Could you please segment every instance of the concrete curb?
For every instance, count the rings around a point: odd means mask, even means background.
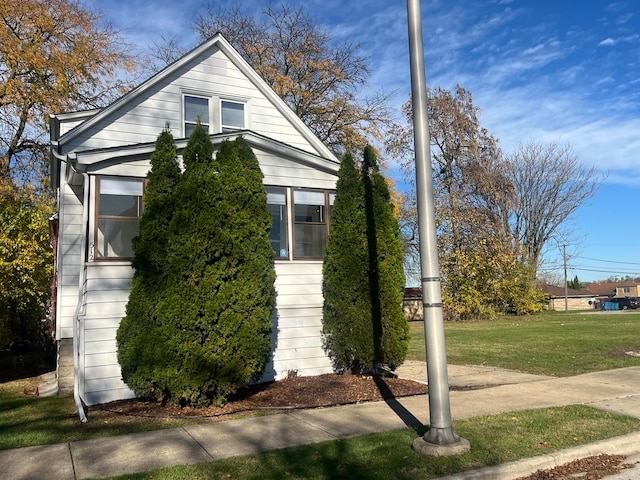
[[[603,454],[636,455],[640,453],[640,431],[622,436],[603,440],[539,456],[499,465],[492,467],[486,467],[481,469],[468,471],[462,473],[439,478],[439,480],[510,480],[529,475],[539,470],[549,469],[582,458]]]

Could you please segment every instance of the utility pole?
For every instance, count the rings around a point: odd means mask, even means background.
[[[470,450],[470,444],[453,430],[451,416],[443,317],[439,266],[435,225],[435,217],[426,90],[426,80],[420,6],[420,0],[407,0],[414,135],[415,163],[421,276],[429,397],[429,431],[413,441],[412,448],[422,454],[432,456],[443,456],[464,453]]]

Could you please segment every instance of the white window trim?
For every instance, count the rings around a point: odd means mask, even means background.
[[[97,174],[95,175],[90,175],[89,180],[90,185],[89,206],[88,232],[85,232],[88,240],[87,249],[87,259],[88,263],[101,262],[115,264],[119,262],[124,264],[131,263],[131,257],[97,257],[97,238],[98,198],[100,193],[98,189],[99,182],[98,179],[123,180],[135,180],[142,181],[143,187],[143,194],[146,182],[146,177],[140,177],[117,175]]]
[[[232,130],[242,130],[249,129],[249,102],[247,99],[243,99],[231,97],[222,96],[218,97],[217,108],[218,112],[217,113],[219,121],[218,127],[218,131],[222,133],[225,128]],[[223,102],[239,104],[243,105],[243,121],[244,125],[243,127],[239,127],[227,125],[223,125],[222,120],[222,106]]]
[[[192,97],[206,99],[208,103],[209,116],[208,129],[207,133],[211,134],[213,131],[213,125],[219,123],[219,119],[214,115],[215,109],[213,108],[214,98],[212,95],[200,92],[199,93],[188,91],[183,91],[181,97],[180,113],[181,117],[181,132],[182,138],[187,138],[185,127],[188,121],[185,117],[185,97]]]
[[[297,187],[289,187],[291,203],[289,205],[291,224],[290,233],[291,237],[290,258],[294,261],[323,261],[324,257],[308,256],[296,255],[295,233],[296,225],[306,223],[304,222],[296,222],[295,217],[295,191],[300,192],[303,196],[308,196],[312,198],[321,193],[324,199],[324,213],[325,217],[324,222],[311,222],[311,224],[324,225],[326,237],[325,249],[328,243],[331,227],[330,213],[332,202],[335,197],[336,191],[332,189]]]
[[[181,118],[180,129],[182,138],[186,138],[186,131],[185,126],[187,122],[185,118],[185,97],[193,97],[207,99],[209,103],[209,117],[208,134],[222,133],[223,129],[222,120],[222,102],[227,102],[241,104],[244,106],[244,126],[240,128],[229,126],[224,127],[229,129],[246,130],[251,129],[251,100],[246,97],[241,97],[230,95],[221,95],[203,91],[197,91],[189,89],[181,90],[180,120]]]

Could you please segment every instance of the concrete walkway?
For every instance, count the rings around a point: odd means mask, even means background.
[[[429,424],[428,396],[423,395],[384,402],[375,402],[312,410],[289,411],[283,414],[188,426],[180,428],[68,443],[0,451],[0,477],[15,480],[41,479],[60,480],[99,478],[143,471],[181,464],[193,464],[298,445],[352,437],[370,433]],[[451,387],[484,386],[474,390],[450,390],[452,416],[457,419],[535,408],[582,404],[609,411],[640,417],[640,366],[563,378],[529,375],[492,367],[448,366]],[[450,479],[512,479],[579,458],[604,453],[635,455],[640,462],[640,431],[626,436],[575,448],[553,454],[457,475]],[[426,381],[425,363],[408,362],[398,370],[399,376],[420,381]],[[624,480],[633,478],[631,471],[625,471]]]

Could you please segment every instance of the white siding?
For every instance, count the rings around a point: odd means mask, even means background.
[[[84,380],[84,400],[89,405],[134,397],[133,393],[122,380],[120,367],[117,361],[116,333],[121,320],[124,315],[129,293],[133,271],[130,265],[125,262],[117,265],[96,262],[89,265],[87,269],[87,283],[86,312],[81,319],[81,328],[83,329],[80,366]]]
[[[56,323],[56,339],[72,338],[73,317],[78,299],[78,287],[82,258],[82,240],[83,230],[82,219],[83,213],[81,188],[63,184],[60,190],[59,211],[59,221],[60,225],[58,251],[58,281]]]
[[[85,119],[78,119],[80,120],[69,121],[65,121],[60,123],[60,135],[63,135],[74,128],[75,127],[82,123]]]
[[[217,114],[215,109],[220,98],[228,98],[245,101],[249,116],[247,128],[287,144],[312,153],[318,153],[297,129],[293,127],[270,101],[217,47],[207,56],[202,56],[187,66],[173,73],[173,77],[167,80],[164,84],[149,89],[119,110],[110,115],[105,121],[84,132],[65,146],[65,151],[73,150],[77,151],[149,142],[154,142],[166,123],[169,122],[175,137],[179,139],[182,135],[182,93],[210,95],[214,106],[214,119]]]
[[[298,163],[275,156],[271,154],[254,150],[254,152],[258,158],[264,177],[264,183],[267,185],[305,187],[310,188],[331,189],[335,188],[336,177],[331,174],[317,170],[307,166],[303,166]]]
[[[274,322],[274,344],[273,359],[262,380],[283,379],[293,370],[300,375],[315,375],[332,371],[331,363],[323,351],[321,334],[322,324],[321,262],[279,262],[276,266],[277,309]],[[132,269],[127,265],[114,265],[95,263],[88,267],[87,278],[86,314],[81,317],[82,337],[80,369],[84,384],[85,402],[89,405],[125,398],[133,398],[133,393],[121,379],[121,371],[117,359],[116,333],[121,319],[124,315],[129,292]]]
[[[322,262],[278,262],[276,266],[277,308],[277,318],[273,328],[277,333],[273,358],[273,374],[276,380],[287,376],[290,371],[294,371],[299,375],[305,376],[332,372],[332,366],[322,347],[322,311],[323,301],[321,280],[322,276]]]
[[[143,178],[147,176],[147,174],[150,169],[150,157],[148,160],[128,161],[121,163],[116,163],[109,165],[99,165],[99,170],[89,169],[91,173],[95,172],[101,175],[123,176]]]

